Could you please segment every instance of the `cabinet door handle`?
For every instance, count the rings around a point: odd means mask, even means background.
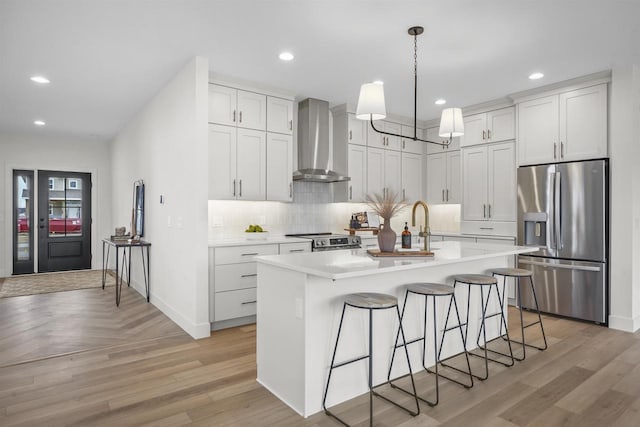
[[[242,278],[255,277],[257,276],[257,273],[253,273],[255,274],[247,274],[241,275]]]
[[[239,197],[242,197],[242,181],[240,178],[239,183]]]
[[[560,156],[562,160],[564,158],[564,154],[563,143],[564,142],[560,141]]]
[[[235,198],[236,194],[236,179],[234,179],[233,182],[233,195]]]
[[[242,111],[240,111],[239,114],[239,123],[242,123]]]
[[[352,200],[353,199],[352,194],[352,187],[350,184],[349,189],[349,200]]]
[[[233,110],[233,118],[232,120],[235,124],[236,120],[236,110]]]
[[[293,131],[292,130],[293,126],[292,125],[292,120],[289,120],[289,130]]]
[[[289,197],[292,198],[292,183],[290,183],[289,186]]]
[[[446,200],[448,203],[449,199],[449,191],[450,190],[446,189]]]
[[[486,206],[487,205],[483,204],[483,218],[486,218]]]
[[[486,133],[484,129],[482,132],[482,139],[485,140],[485,137]]]
[[[487,139],[490,139],[491,137],[490,130],[487,130]]]
[[[558,143],[554,142],[554,159],[558,158],[557,157],[557,144]]]
[[[255,300],[253,301],[242,302],[241,305],[255,304],[258,302]]]
[[[495,228],[491,227],[479,227],[479,229],[484,230],[492,230]]]
[[[291,253],[299,252],[303,252],[306,250],[304,249],[292,249],[288,251]]]
[[[492,205],[488,204],[488,217],[491,218],[491,206]]]
[[[405,147],[405,140],[403,140],[402,143],[402,148],[404,151]]]
[[[445,199],[445,191],[446,190],[442,189],[442,200],[444,203]]]
[[[349,130],[349,140],[352,140],[352,130]]]
[[[257,253],[245,253],[241,254],[241,256],[255,256],[259,254]]]
[[[446,147],[445,144],[444,146],[445,142],[446,141],[443,141],[443,145],[441,146],[443,151],[444,149],[445,151]]]
[[[406,193],[405,189],[401,190],[403,191],[403,199],[406,199]]]

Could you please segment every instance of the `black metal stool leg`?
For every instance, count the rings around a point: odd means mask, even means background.
[[[535,288],[531,276],[529,276],[530,283],[532,291],[534,297],[534,301],[536,305],[536,309],[538,316],[538,321],[540,325],[542,334],[543,336],[544,343],[544,347],[541,347],[531,346],[538,349],[542,351],[546,350],[548,347],[546,336],[543,325],[539,308],[537,297],[535,290]]]
[[[326,400],[330,383],[332,373],[335,363],[335,358],[337,351],[342,326],[345,312],[347,306],[346,302],[343,307],[338,330],[336,341],[332,358],[326,386],[322,404],[323,409],[326,414],[334,418],[345,426],[349,426],[347,423],[328,410],[326,406]]]

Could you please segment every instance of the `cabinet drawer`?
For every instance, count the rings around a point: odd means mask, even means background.
[[[215,253],[215,264],[217,265],[238,263],[251,262],[255,256],[264,255],[269,255],[278,254],[278,244],[268,244],[266,245],[253,245],[230,247],[216,248]]]
[[[311,244],[306,242],[300,242],[298,243],[292,243],[280,244],[280,254],[296,253],[305,252],[311,252]]]
[[[516,222],[485,221],[461,221],[461,232],[464,234],[484,235],[511,236],[516,236]]]
[[[219,321],[247,316],[254,315],[256,314],[257,299],[256,296],[256,288],[250,288],[252,289],[235,290],[233,291],[219,292],[215,294],[215,312],[214,321]]]
[[[256,287],[257,283],[257,265],[254,261],[250,263],[220,265],[215,267],[215,292],[252,288]]]

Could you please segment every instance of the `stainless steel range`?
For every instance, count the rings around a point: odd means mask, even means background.
[[[357,249],[361,247],[361,239],[359,236],[334,234],[326,232],[328,233],[286,234],[287,237],[293,237],[310,239],[312,243],[312,251],[322,251],[346,249]]]

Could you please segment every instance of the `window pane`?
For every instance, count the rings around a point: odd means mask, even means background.
[[[78,178],[69,179],[62,177],[53,177],[54,188],[49,191],[49,237],[76,236],[82,236],[82,220],[81,216],[82,204],[82,179]]]
[[[29,176],[21,175],[16,176],[17,182],[16,206],[18,211],[17,220],[17,233],[18,237],[17,242],[17,259],[20,261],[25,261],[30,259],[31,252],[29,234],[32,224],[32,219],[30,216],[30,200],[31,184]]]

